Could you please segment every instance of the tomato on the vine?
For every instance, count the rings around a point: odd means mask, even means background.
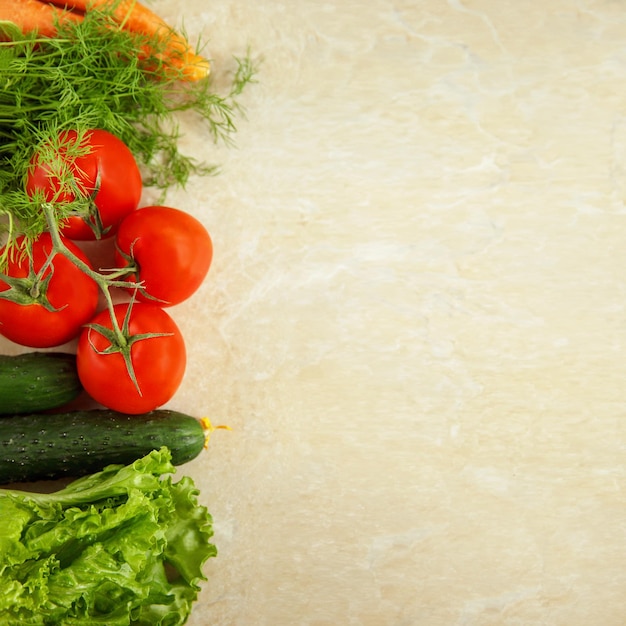
[[[116,304],[113,309],[118,328],[124,336],[124,342],[118,342],[114,333],[111,314],[108,309],[100,312],[82,332],[77,345],[77,365],[79,378],[84,388],[91,398],[110,409],[129,414],[138,414],[148,412],[164,404],[174,395],[182,380],[186,366],[186,348],[181,331],[168,313],[154,304],[133,302]]]
[[[54,253],[51,235],[46,232],[33,241],[31,256],[11,255],[4,274],[0,274],[0,334],[17,344],[37,348],[54,347],[72,340],[80,333],[82,326],[92,318],[98,306],[99,290],[97,284],[71,261],[60,253]],[[63,241],[68,250],[91,268],[90,264],[84,253],[70,241]],[[19,247],[23,244],[23,236],[16,241]]]
[[[138,206],[142,191],[142,179],[140,171],[132,152],[119,138],[105,130],[95,129],[80,135],[74,130],[65,131],[59,134],[56,153],[50,158],[51,147],[47,146],[34,155],[31,161],[26,180],[26,191],[32,198],[39,191],[46,202],[73,202],[78,196],[88,199],[89,215],[71,215],[63,220],[60,226],[65,237],[77,240],[91,240],[109,237],[114,234],[121,220]]]
[[[132,281],[142,283],[142,288],[137,293],[138,300],[155,302],[161,306],[175,305],[189,298],[199,287],[208,273],[212,261],[213,249],[211,237],[202,223],[191,215],[178,209],[162,206],[148,206],[129,214],[121,223],[116,236],[116,265],[121,268],[128,266],[136,270],[126,278]]]

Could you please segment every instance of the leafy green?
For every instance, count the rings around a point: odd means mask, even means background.
[[[199,582],[206,579],[201,569],[207,559],[217,554],[215,546],[209,541],[212,536],[212,519],[206,508],[197,503],[198,492],[189,476],[174,483],[169,475],[175,471],[169,450],[163,447],[127,466],[111,465],[101,472],[81,478],[51,495],[0,488],[0,624],[8,626],[122,625],[175,626],[186,622],[199,590]]]

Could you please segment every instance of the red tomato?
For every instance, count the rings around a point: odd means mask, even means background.
[[[53,257],[52,266],[47,268],[39,278],[35,278],[52,252],[52,240],[49,233],[43,233],[33,244],[31,268],[28,259],[15,258],[10,261],[4,275],[0,275],[0,333],[13,342],[29,347],[42,348],[58,346],[71,340],[79,334],[82,326],[92,318],[98,305],[99,289],[95,282],[63,255],[57,254]],[[70,241],[64,241],[67,248],[89,266],[89,261],[82,251]],[[8,283],[11,278],[28,279],[11,289]],[[23,304],[7,299],[13,295]],[[33,285],[39,290],[38,295],[32,291]]]
[[[180,303],[192,295],[202,283],[210,268],[213,252],[212,241],[209,234],[201,222],[189,214],[177,209],[163,206],[150,206],[138,210],[130,214],[122,221],[116,236],[116,265],[121,268],[134,263],[138,270],[127,279],[143,283],[143,290],[147,293],[148,297],[141,292],[136,295],[138,300],[156,302],[148,296],[157,299],[160,306],[170,306]]]
[[[107,336],[96,328],[86,327],[81,333],[77,348],[77,361],[78,375],[85,390],[95,401],[111,409],[130,414],[138,414],[148,412],[164,404],[174,395],[182,380],[186,366],[186,350],[184,340],[176,323],[164,310],[153,304],[135,302],[132,306],[126,335],[131,336],[130,359],[139,389],[135,385],[129,374],[127,362],[120,351],[106,352],[113,344]],[[113,328],[110,312],[106,310],[98,314],[91,322],[109,329]],[[121,329],[130,304],[122,303],[114,306],[115,316]],[[131,337],[148,333],[165,333],[165,335],[133,339]]]
[[[80,216],[69,216],[62,225],[62,234],[68,238],[79,240],[91,240],[113,236],[120,222],[128,213],[136,209],[141,198],[142,188],[141,174],[133,155],[126,145],[117,137],[105,130],[93,130],[85,133],[80,144],[81,148],[88,148],[88,152],[77,157],[70,154],[78,149],[79,139],[77,131],[71,130],[59,134],[58,163],[43,162],[41,152],[33,156],[27,177],[26,190],[31,197],[39,190],[47,202],[72,202],[76,195],[67,190],[67,180],[74,181],[78,192],[84,197],[93,199],[91,214],[85,218]]]

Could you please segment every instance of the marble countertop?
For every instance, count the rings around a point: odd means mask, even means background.
[[[249,51],[260,64],[256,83],[244,93],[235,146],[215,145],[184,119],[180,128],[185,149],[222,167],[218,177],[194,180],[167,200],[203,220],[215,242],[214,265],[199,293],[172,311],[188,340],[188,373],[171,407],[231,425],[232,431],[216,431],[207,454],[180,469],[194,477],[214,518],[219,556],[212,561],[189,626],[622,626],[625,622],[626,468],[626,6],[612,0],[447,0],[339,0],[287,2],[280,0],[154,0],[152,9],[206,42],[217,79],[234,69],[232,57]]]

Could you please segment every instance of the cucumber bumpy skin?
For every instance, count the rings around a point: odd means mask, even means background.
[[[83,389],[78,377],[75,355],[61,352],[30,352],[18,355],[0,355],[0,416],[41,411],[59,408],[77,398]]]
[[[140,415],[128,415],[105,409],[94,409],[62,413],[21,415],[0,419],[0,484],[56,479],[66,477],[76,478],[99,471],[111,464],[128,464],[165,445],[171,452],[173,465],[180,465],[196,458],[206,446],[207,434],[204,421],[179,412],[163,409]]]

